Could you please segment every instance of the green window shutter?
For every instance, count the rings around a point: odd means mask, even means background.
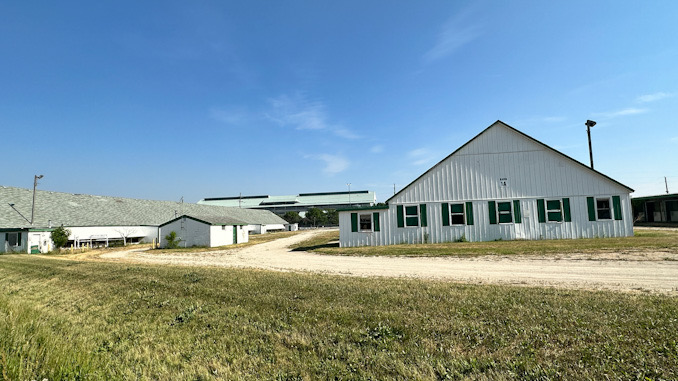
[[[564,221],[567,222],[571,222],[571,216],[570,207],[569,198],[563,198],[562,201],[562,205],[564,216]]]
[[[442,222],[443,226],[449,226],[450,224],[449,218],[450,218],[449,208],[449,204],[447,203],[443,203],[441,204],[442,208]]]
[[[622,220],[622,214],[620,196],[612,196],[614,217],[615,220]]]
[[[427,221],[426,204],[420,204],[420,215],[421,213],[420,219],[421,227],[427,227]]]
[[[403,206],[401,205],[397,205],[397,225],[399,228],[403,228],[404,226],[404,215]]]
[[[373,223],[375,233],[380,231],[380,223],[379,214],[378,212],[374,212],[373,215]]]
[[[489,218],[490,224],[497,224],[496,205],[495,201],[488,201]]]
[[[472,225],[474,224],[473,211],[473,206],[472,202],[466,202],[466,221],[467,225]]]
[[[595,202],[593,197],[587,197],[588,215],[589,222],[590,221],[596,221],[596,213]]]
[[[521,213],[520,202],[519,200],[515,200],[513,201],[514,211],[515,223],[521,223]]]
[[[358,230],[358,217],[357,213],[351,213],[351,231],[353,232],[357,232]]]
[[[544,199],[537,199],[538,219],[539,223],[545,223],[546,221],[545,210],[545,206]]]

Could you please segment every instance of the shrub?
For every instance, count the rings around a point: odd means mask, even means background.
[[[61,226],[57,228],[52,231],[50,237],[54,244],[56,250],[58,251],[65,246],[68,241],[68,236],[72,233],[67,228],[66,230],[62,224]]]
[[[172,231],[169,234],[164,237],[167,241],[167,248],[171,249],[175,249],[179,247],[179,244],[182,240],[176,236],[176,232]]]

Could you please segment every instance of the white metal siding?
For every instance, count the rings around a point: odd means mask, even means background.
[[[176,232],[177,238],[181,238],[180,247],[203,246],[210,246],[210,225],[202,222],[196,221],[190,218],[186,218],[184,219],[179,219],[169,224],[160,227],[161,247],[166,247],[167,243],[165,236],[173,231]]]
[[[381,232],[364,233],[351,231],[351,211],[340,212],[340,243],[342,247],[407,243],[435,242],[454,242],[463,235],[468,241],[479,241],[525,239],[553,239],[633,236],[632,214],[628,189],[498,123],[480,135],[458,151],[430,170],[389,201],[389,210],[380,210]],[[603,197],[620,196],[623,220],[588,221],[587,197]],[[550,223],[538,223],[537,199],[557,199],[569,198],[572,222]],[[456,226],[442,226],[442,202],[473,202],[474,225]],[[515,201],[520,201],[522,223],[498,224],[489,224],[488,201]],[[397,228],[397,205],[406,205],[426,203],[428,227]],[[502,178],[507,180],[506,186],[501,185]]]

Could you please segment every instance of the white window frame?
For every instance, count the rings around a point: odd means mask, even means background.
[[[611,197],[595,197],[596,219],[597,220],[613,220],[613,216],[612,203]],[[599,199],[601,201],[606,200],[608,204],[608,208],[607,208],[609,215],[607,218],[601,218],[598,212],[602,209],[598,207],[598,203]]]
[[[514,222],[513,210],[513,206],[511,201],[497,201],[496,203],[497,219],[497,223],[500,224],[513,224]],[[509,204],[509,210],[507,211],[502,211],[498,208],[500,203],[505,203]],[[508,222],[501,222],[501,216],[502,214],[506,214],[510,217],[510,221]]]
[[[466,212],[465,203],[450,203],[449,206],[450,218],[449,220],[450,226],[462,226],[466,224]],[[454,205],[461,205],[462,209],[462,213],[457,213],[453,212],[453,208],[451,207]],[[462,222],[460,223],[454,223],[454,216],[461,216],[462,218]]]
[[[404,225],[405,228],[416,228],[420,226],[421,219],[420,218],[420,205],[418,204],[413,204],[411,205],[403,205],[403,209]],[[417,221],[416,225],[412,225],[408,224],[408,216],[412,218],[416,217]],[[416,211],[416,215],[408,215],[408,214],[407,211],[408,207],[414,207]]]
[[[372,213],[358,213],[358,232],[366,233],[373,232],[374,224],[373,217]],[[370,224],[369,229],[363,229],[362,224],[362,217],[365,216],[370,219],[369,220]]]
[[[564,214],[563,210],[562,201],[561,199],[554,199],[548,200],[548,198],[545,202],[546,222],[549,223],[562,223],[564,220]],[[554,213],[552,212],[556,212],[560,213],[560,221],[556,220],[551,220],[549,213]],[[557,209],[549,209],[549,202],[558,202],[559,208]]]

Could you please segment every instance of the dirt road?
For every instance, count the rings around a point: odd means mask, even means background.
[[[427,258],[397,257],[365,257],[320,255],[304,252],[292,252],[287,247],[322,231],[308,231],[291,237],[234,250],[194,253],[168,254],[152,254],[148,252],[134,250],[104,254],[100,258],[104,260],[195,266],[217,266],[258,268],[279,271],[305,271],[352,276],[375,276],[438,279],[469,283],[514,284],[584,289],[605,289],[627,291],[647,291],[678,295],[678,257],[655,252],[639,261],[638,256],[607,256],[602,259],[593,255],[539,256],[484,256],[469,258],[443,257]]]

